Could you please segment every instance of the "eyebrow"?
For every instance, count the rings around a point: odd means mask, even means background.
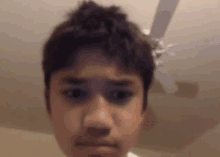
[[[62,83],[64,83],[76,85],[80,85],[86,83],[88,83],[88,79],[83,78],[67,77],[62,79]],[[126,86],[130,86],[134,84],[134,81],[129,79],[117,80],[111,80],[111,79],[107,82],[110,82],[108,83],[114,86],[124,86],[122,87]]]
[[[126,79],[122,79],[124,80],[112,80],[110,81],[112,85],[117,86],[130,86],[134,84],[134,81]]]
[[[85,83],[89,81],[85,79],[81,79],[72,77],[67,77],[65,78],[64,78],[60,81],[63,83],[71,84],[78,85],[84,84]]]

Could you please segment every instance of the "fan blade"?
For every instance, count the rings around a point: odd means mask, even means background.
[[[176,84],[172,79],[172,78],[167,75],[167,70],[163,68],[160,68],[160,70],[155,71],[155,77],[159,80],[162,85],[163,89],[167,92],[165,93],[172,94],[178,91],[178,88]]]
[[[163,37],[172,18],[178,4],[180,0],[160,0],[160,2],[158,6],[157,11],[155,15],[153,24],[151,28],[150,36],[153,38],[160,39]]]

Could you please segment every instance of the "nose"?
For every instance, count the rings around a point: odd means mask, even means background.
[[[94,101],[94,105],[93,103],[90,107],[90,109],[87,113],[84,118],[84,124],[83,124],[86,129],[88,135],[98,138],[97,137],[105,136],[109,135],[111,130],[113,126],[113,122],[112,117],[107,105],[108,105],[103,98],[99,97],[97,101]],[[91,109],[92,108],[94,109]]]

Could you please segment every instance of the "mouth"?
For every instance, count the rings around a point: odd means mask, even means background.
[[[77,146],[80,147],[109,147],[116,148],[116,145],[115,144],[107,143],[99,143],[89,142],[85,142],[83,143],[77,143]]]
[[[78,150],[86,152],[90,154],[101,154],[99,155],[103,154],[101,155],[108,154],[115,154],[119,151],[116,145],[111,144],[107,143],[92,143],[89,142],[85,143],[79,143],[77,144],[77,148]]]

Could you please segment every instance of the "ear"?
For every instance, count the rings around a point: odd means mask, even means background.
[[[148,130],[146,131],[150,130],[155,127],[155,124],[156,126],[158,122],[157,119],[156,115],[153,110],[151,106],[148,106],[146,111],[144,111],[144,115],[145,113],[144,118],[145,116],[144,121],[144,130]]]

